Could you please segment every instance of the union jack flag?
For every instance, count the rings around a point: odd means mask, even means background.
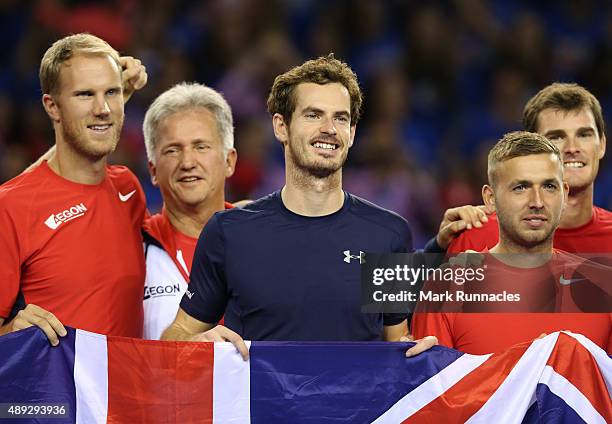
[[[7,404],[61,404],[67,406],[65,418],[31,418],[31,422],[110,423],[389,423],[482,423],[561,422],[612,423],[612,360],[603,350],[581,335],[565,332],[555,333],[533,342],[517,345],[502,354],[471,355],[438,346],[416,357],[404,358],[408,343],[385,343],[251,342],[249,362],[245,362],[230,344],[147,341],[100,335],[70,328],[58,347],[51,347],[42,332],[34,327],[0,337],[0,402],[5,410]]]

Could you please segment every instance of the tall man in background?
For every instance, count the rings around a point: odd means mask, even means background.
[[[234,207],[225,200],[225,180],[233,174],[237,157],[234,147],[232,110],[220,93],[210,88],[196,83],[180,83],[158,96],[147,110],[143,125],[143,130],[152,181],[160,189],[164,202],[163,211],[146,219],[144,224],[145,236],[146,275],[144,297],[144,339],[159,339],[163,330],[171,324],[176,314],[181,299],[186,290],[197,240],[204,226],[215,212]]]
[[[554,248],[577,253],[612,253],[612,212],[593,205],[594,184],[599,168],[599,163],[605,154],[606,146],[605,126],[601,106],[598,100],[586,89],[576,84],[554,83],[541,90],[526,104],[523,114],[523,126],[526,131],[541,133],[558,146],[563,158],[564,177],[569,186],[569,197],[554,239]],[[448,249],[448,253],[456,253],[469,249],[478,251],[495,246],[498,240],[497,218],[494,214],[482,227],[465,231],[452,241]]]
[[[43,105],[53,125],[55,136],[55,147],[43,162],[0,187],[0,281],[0,329],[0,334],[35,325],[42,329],[53,344],[58,344],[58,336],[67,333],[61,323],[104,334],[138,337],[142,334],[142,290],[144,278],[144,259],[141,246],[140,228],[146,212],[144,194],[136,177],[125,167],[107,165],[107,157],[117,146],[124,119],[124,93],[127,98],[133,89],[142,87],[146,82],[146,73],[138,61],[120,58],[117,52],[103,40],[88,34],[77,34],[60,39],[48,49],[41,62],[40,73]],[[129,93],[123,92],[122,65],[127,67],[123,77],[131,88]],[[11,312],[22,308],[13,319]]]

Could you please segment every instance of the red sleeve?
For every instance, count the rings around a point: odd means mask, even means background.
[[[6,318],[10,313],[16,298],[19,290],[21,262],[20,257],[20,242],[17,229],[13,220],[9,213],[5,207],[0,207],[0,253],[0,292],[0,317]],[[0,203],[8,201],[1,199]]]
[[[137,190],[138,202],[136,202],[135,213],[135,218],[138,222],[137,226],[141,227],[144,222],[150,215],[150,214],[146,206],[146,197],[144,191],[140,182],[136,176],[130,170],[129,173],[132,177],[133,183]]]
[[[144,191],[139,182],[138,186],[142,192],[142,201],[140,206],[142,211],[142,213],[138,213],[139,217],[140,215],[141,226],[151,215],[147,208],[146,203],[146,197],[144,193]]]
[[[411,325],[413,337],[417,340],[430,335],[436,336],[440,345],[452,348],[454,347],[454,342],[452,332],[452,322],[454,318],[454,314],[448,313],[428,313],[418,312],[413,314]]]
[[[447,250],[447,254],[455,254],[463,252],[471,248],[467,246],[471,245],[470,244],[468,231],[464,231],[452,240]],[[477,249],[472,249],[475,250]]]
[[[465,230],[452,240],[447,250],[447,254],[455,254],[463,252],[467,250],[474,250],[479,252],[494,247],[498,242],[499,237],[498,232],[498,223],[495,215],[491,215],[488,222],[484,223],[482,228],[473,228],[470,230]]]

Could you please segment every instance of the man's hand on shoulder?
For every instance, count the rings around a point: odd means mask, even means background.
[[[466,229],[476,228],[480,228],[484,223],[488,222],[488,214],[491,214],[493,211],[488,210],[486,206],[477,206],[467,205],[459,207],[447,209],[444,214],[443,219],[440,225],[436,240],[438,244],[442,249],[446,250],[453,238]]]
[[[39,327],[45,334],[53,346],[59,345],[59,337],[63,337],[68,333],[60,321],[50,312],[38,306],[29,303],[24,309],[19,311],[13,320],[2,327],[2,334],[16,331],[33,326]]]
[[[245,361],[248,360],[249,354],[248,348],[240,335],[226,327],[222,325],[218,325],[207,331],[191,336],[187,341],[208,342],[230,342],[234,345]]]
[[[119,58],[122,69],[123,93],[124,103],[128,102],[134,92],[143,88],[146,84],[148,79],[148,75],[145,67],[140,60],[130,56],[123,56]]]

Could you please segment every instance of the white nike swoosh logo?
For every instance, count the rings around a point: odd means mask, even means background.
[[[577,283],[577,282],[586,280],[586,278],[568,279],[566,279],[562,276],[560,276],[559,281],[561,285],[568,285],[572,283]]]
[[[135,194],[136,190],[134,190],[124,195],[120,192],[118,193],[119,197],[122,202],[126,202],[128,200]]]

